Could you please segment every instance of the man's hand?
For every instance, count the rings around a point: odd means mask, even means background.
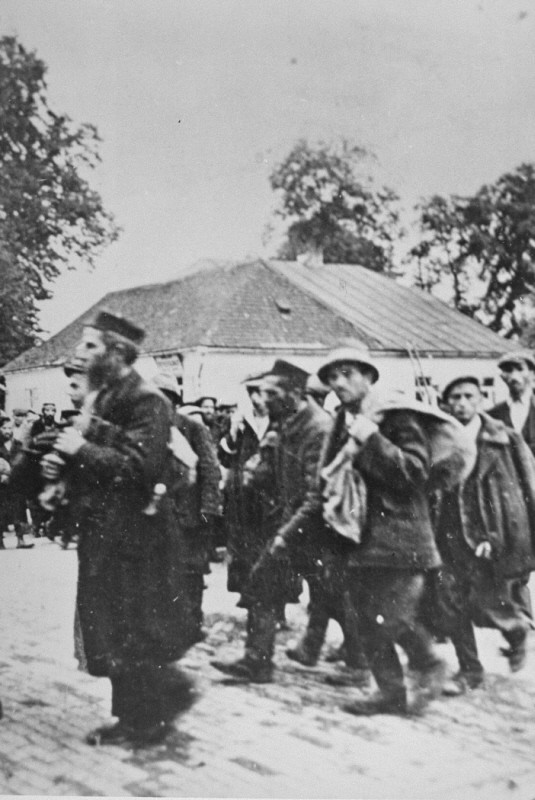
[[[486,560],[490,560],[492,553],[492,547],[489,541],[485,541],[479,543],[476,548],[475,553],[476,558],[482,558]]]
[[[68,456],[73,456],[76,454],[86,441],[80,432],[73,427],[67,428],[58,435],[54,446],[57,451]]]
[[[42,476],[46,481],[55,482],[59,480],[62,470],[66,463],[57,454],[52,452],[45,455],[40,462]]]

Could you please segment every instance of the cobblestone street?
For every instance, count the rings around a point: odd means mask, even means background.
[[[281,635],[278,643],[276,684],[232,687],[208,662],[215,653],[222,657],[241,654],[245,613],[234,607],[236,596],[225,593],[225,566],[215,565],[204,600],[209,638],[189,652],[181,666],[196,682],[198,701],[175,722],[176,730],[165,744],[146,749],[111,747],[92,748],[84,743],[84,733],[109,717],[109,683],[80,673],[72,656],[72,626],[76,570],[76,551],[64,551],[47,540],[37,540],[33,550],[14,550],[14,537],[7,537],[7,551],[0,553],[1,652],[0,671],[4,717],[0,724],[0,786],[2,794],[158,796],[391,798],[531,800],[535,797],[535,635],[530,640],[531,659],[523,673],[509,675],[506,659],[498,655],[500,636],[492,631],[479,632],[482,659],[488,670],[487,688],[470,696],[434,701],[424,716],[401,719],[384,715],[362,720],[340,711],[339,705],[353,696],[356,690],[324,686],[323,679],[338,668],[323,662],[313,671],[291,664],[283,653],[288,641],[297,636],[304,617],[304,606],[289,608],[290,632]],[[439,647],[454,671],[455,665],[450,646]],[[334,645],[339,633],[335,626],[328,633]]]

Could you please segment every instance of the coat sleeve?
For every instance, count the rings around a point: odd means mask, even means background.
[[[170,434],[170,413],[166,401],[156,395],[146,395],[133,404],[132,413],[123,427],[109,426],[109,434],[100,434],[98,428],[92,436],[90,428],[88,439],[73,458],[73,465],[88,485],[95,484],[102,487],[113,484],[116,489],[122,488],[143,493],[143,498],[150,494],[154,485],[163,479],[168,455],[168,445]]]
[[[323,505],[321,479],[320,474],[325,462],[330,440],[330,426],[314,431],[312,435],[308,435],[303,454],[303,469],[306,492],[303,502],[291,517],[281,528],[277,533],[288,543],[303,536],[311,526],[321,523]]]
[[[532,546],[535,551],[535,459],[529,447],[525,442],[522,436],[513,430],[508,431],[512,448],[512,454],[522,488],[523,495],[527,506],[530,524],[532,539]]]
[[[417,486],[424,486],[429,476],[430,466],[430,456],[425,434],[415,415],[404,411],[389,412],[379,432],[373,434],[368,438],[355,458],[355,466],[363,475],[367,483],[399,493],[409,490]]]

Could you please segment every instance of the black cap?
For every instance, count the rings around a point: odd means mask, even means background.
[[[129,340],[135,344],[139,344],[143,341],[145,334],[143,330],[121,316],[114,315],[106,311],[101,311],[94,322],[89,326],[102,331],[108,331],[119,335]]]
[[[443,402],[447,402],[449,395],[453,389],[457,386],[465,383],[469,383],[475,385],[481,392],[481,385],[479,379],[472,375],[464,376],[458,377],[453,380],[447,384],[443,391],[442,396]]]
[[[279,359],[274,362],[272,369],[264,376],[272,376],[284,378],[290,381],[293,385],[305,388],[309,373],[296,365],[281,359]]]

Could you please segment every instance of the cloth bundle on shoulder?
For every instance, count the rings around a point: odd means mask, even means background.
[[[477,456],[476,444],[470,438],[461,424],[451,416],[436,407],[405,397],[400,393],[384,401],[372,400],[376,411],[385,416],[390,413],[409,411],[416,413],[428,441],[430,457],[430,472],[428,487],[429,491],[451,489],[466,479],[474,468]],[[367,493],[365,481],[353,464],[359,445],[351,436],[330,464],[322,469],[321,474],[323,485],[323,519],[334,531],[357,544],[360,543],[366,519]]]
[[[350,437],[330,464],[321,470],[321,476],[323,484],[323,519],[337,533],[357,544],[361,541],[362,533],[366,517],[366,506],[367,498],[366,485],[361,475],[353,466],[353,461],[358,449],[358,444]]]

